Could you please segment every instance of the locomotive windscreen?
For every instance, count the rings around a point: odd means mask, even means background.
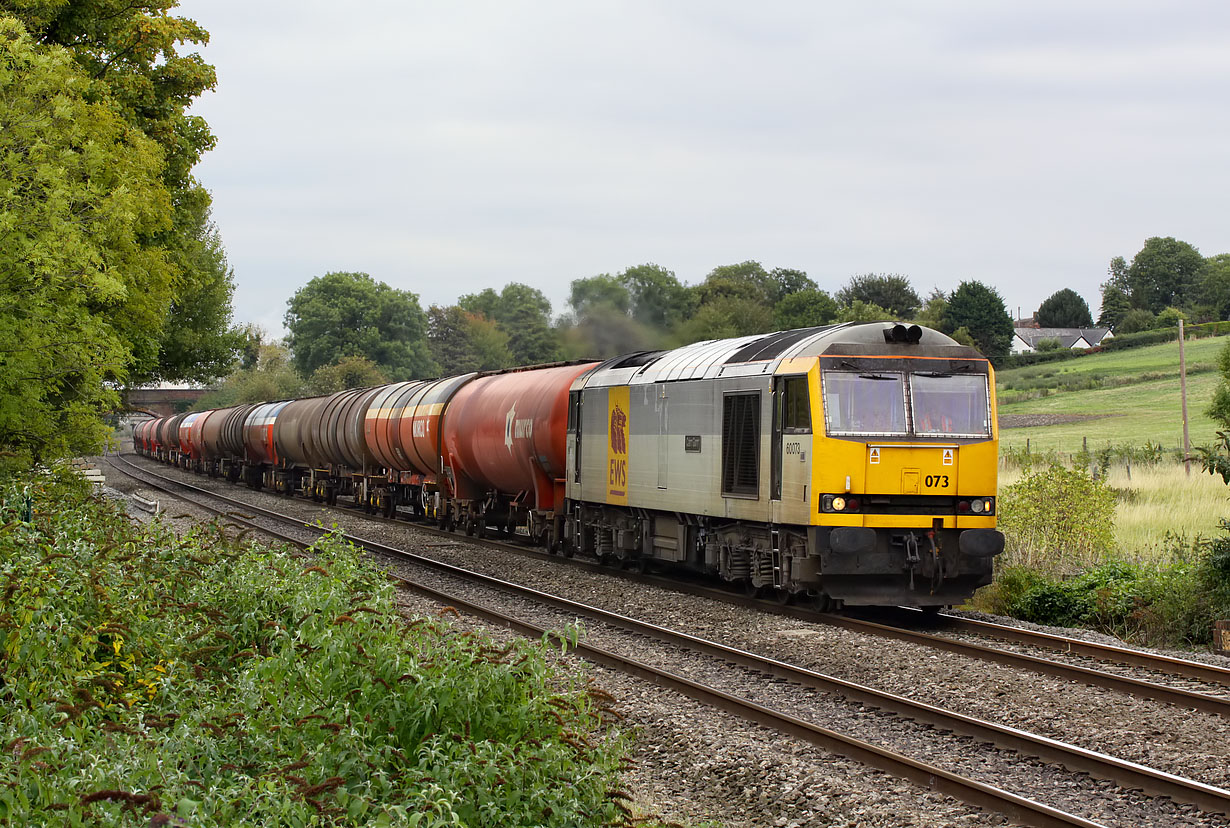
[[[913,374],[909,377],[915,434],[923,435],[989,436],[991,432],[986,375]]]
[[[897,372],[824,371],[822,375],[826,429],[831,435],[987,437],[992,435],[988,394],[988,382],[986,374],[913,373],[908,375]]]
[[[824,405],[828,434],[906,435],[906,413],[903,375],[896,373],[862,373],[827,371],[823,373]]]

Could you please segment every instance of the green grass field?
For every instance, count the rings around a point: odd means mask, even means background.
[[[1091,451],[1106,445],[1160,443],[1168,450],[1182,446],[1182,434],[1178,342],[1094,355],[1061,362],[1005,370],[997,374],[999,415],[1078,415],[1098,418],[1022,428],[1002,428],[1000,436],[1003,448],[1023,450],[1028,439],[1031,451],[1073,454],[1081,450],[1084,439]],[[1211,442],[1217,427],[1205,414],[1219,380],[1216,356],[1229,339],[1222,337],[1185,342],[1188,374],[1188,410],[1192,445]]]

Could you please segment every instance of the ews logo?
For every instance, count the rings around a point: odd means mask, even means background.
[[[627,495],[629,440],[629,396],[627,387],[610,389],[610,395],[608,413],[608,501],[626,503]]]

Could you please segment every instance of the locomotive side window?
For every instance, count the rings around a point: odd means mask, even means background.
[[[783,413],[782,427],[785,432],[811,432],[810,401],[806,376],[786,378],[783,383],[783,393],[782,397]]]
[[[756,497],[759,493],[760,393],[728,394],[723,399],[722,449],[722,494]]]
[[[823,376],[824,409],[828,434],[871,435],[906,435],[906,412],[903,374],[895,373],[863,373],[824,371]]]
[[[914,374],[910,376],[910,385],[915,433],[919,435],[985,436],[991,435],[987,380],[986,375]]]

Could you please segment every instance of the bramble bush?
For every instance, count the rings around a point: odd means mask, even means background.
[[[314,561],[244,543],[222,524],[205,524],[179,538],[159,522],[143,527],[66,479],[43,478],[36,486],[34,519],[23,520],[16,488],[0,492],[0,743],[0,824],[244,826],[248,825],[566,826],[621,824],[629,818],[617,777],[628,744],[605,695],[583,677],[549,668],[550,641],[499,646],[480,635],[459,634],[437,619],[402,620],[393,604],[394,587],[350,545],[330,535],[317,544]]]

